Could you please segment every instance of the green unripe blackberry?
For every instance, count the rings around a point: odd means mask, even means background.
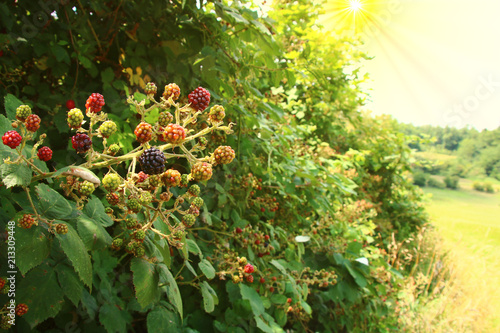
[[[112,144],[108,147],[108,151],[111,156],[113,156],[117,154],[120,150],[120,146],[117,144]]]
[[[139,241],[143,241],[145,239],[146,235],[145,231],[143,230],[137,230],[133,236],[134,238],[135,239]]]
[[[214,158],[216,163],[219,164],[229,164],[235,157],[235,153],[233,149],[229,146],[219,146],[214,152]]]
[[[219,105],[216,105],[211,108],[208,116],[209,120],[213,123],[218,123],[222,121],[224,119],[225,115],[225,110],[223,106]]]
[[[183,187],[187,187],[187,186],[189,182],[189,175],[187,174],[182,174],[181,177],[180,185],[178,186]]]
[[[138,224],[137,220],[131,217],[130,217],[125,220],[125,221],[127,229],[135,229],[138,225]]]
[[[134,198],[130,198],[127,202],[127,208],[131,211],[135,213],[138,213],[142,208],[142,206],[138,199]]]
[[[103,122],[98,129],[99,133],[105,138],[109,138],[112,134],[116,132],[118,128],[115,122],[109,120],[104,122]]]
[[[10,290],[10,288],[9,284],[6,284],[0,291],[1,294],[8,294]]]
[[[56,228],[56,232],[59,234],[63,235],[67,233],[68,231],[68,226],[65,224],[59,223],[61,224],[57,224],[55,228]]]
[[[204,162],[198,162],[193,166],[191,170],[191,174],[194,180],[200,181],[204,181],[209,180],[212,176],[212,165],[208,163]]]
[[[114,173],[109,173],[104,176],[104,177],[102,181],[103,186],[107,191],[112,192],[116,191],[120,185],[121,184],[121,180],[120,176]]]
[[[31,115],[32,111],[29,105],[20,105],[16,110],[16,118],[21,121],[25,121],[28,116]]]
[[[142,192],[139,196],[138,201],[143,205],[147,205],[151,203],[152,199],[152,194],[149,192]]]
[[[200,187],[198,185],[194,184],[193,186],[192,184],[188,190],[188,192],[190,195],[195,197],[199,195],[201,190],[200,191]]]
[[[134,253],[136,257],[141,257],[145,255],[145,248],[142,246],[138,246],[140,247],[135,248]]]
[[[119,238],[115,239],[114,239],[111,246],[113,248],[111,249],[117,250],[121,249],[121,248],[123,245],[123,239]]]
[[[69,110],[67,117],[67,122],[69,127],[75,129],[79,128],[83,122],[84,116],[81,110],[77,108],[76,108]]]
[[[145,87],[144,90],[144,92],[148,95],[152,95],[156,94],[157,90],[157,87],[155,83],[153,82],[148,82]]]
[[[163,185],[163,184],[159,175],[156,175],[148,177],[150,185],[153,187],[158,187]]]
[[[95,189],[95,185],[92,183],[88,181],[85,181],[80,184],[79,189],[80,194],[84,196],[89,196],[93,193]]]
[[[112,215],[114,212],[112,208],[110,207],[106,207],[105,209],[105,213],[109,215]]]
[[[201,198],[199,197],[195,197],[197,198],[194,198],[191,204],[196,207],[199,208],[201,208],[203,206],[204,202],[205,201]]]
[[[165,127],[170,123],[172,123],[173,119],[173,115],[169,112],[162,112],[159,114],[158,121],[159,126],[164,127]]]
[[[181,176],[180,172],[174,169],[170,169],[166,171],[161,175],[161,179],[165,186],[170,187],[174,187],[179,185],[181,181]]]
[[[187,214],[183,216],[183,223],[187,226],[185,227],[190,227],[195,223],[196,217],[194,215],[190,214]]]
[[[131,253],[133,253],[135,249],[137,241],[136,243],[136,241],[132,241],[128,243],[125,248],[126,252]]]
[[[5,330],[9,330],[11,328],[12,324],[10,322],[10,318],[8,316],[4,315],[3,314],[0,320],[0,329]]]
[[[202,137],[198,138],[198,143],[201,147],[205,147],[208,143],[208,141],[205,137]]]
[[[180,239],[185,235],[185,231],[183,230],[178,229],[173,231],[172,236],[176,239]]]

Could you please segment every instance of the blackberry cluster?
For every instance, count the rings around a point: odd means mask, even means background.
[[[202,181],[209,180],[212,176],[212,165],[208,163],[204,162],[198,162],[193,166],[191,170],[191,174],[194,180],[198,181]]]
[[[113,156],[117,154],[120,150],[120,146],[116,144],[112,144],[108,147],[108,151],[111,156]]]
[[[32,112],[30,107],[27,105],[20,105],[16,110],[16,118],[21,121],[24,121],[31,113]]]
[[[101,94],[97,93],[92,93],[90,97],[87,100],[85,105],[87,110],[93,113],[97,113],[101,111],[102,108],[105,104],[104,98]]]
[[[159,114],[158,121],[159,126],[164,127],[165,127],[170,123],[173,121],[173,115],[169,112],[162,112]]]
[[[174,169],[169,169],[161,175],[162,182],[168,187],[174,187],[180,185],[181,180],[181,176],[180,172]]]
[[[117,238],[112,241],[112,246],[111,244],[112,249],[117,250],[121,249],[121,248],[123,245],[123,239]]]
[[[35,220],[31,214],[26,214],[19,220],[19,224],[22,228],[26,229],[30,229],[35,223]]]
[[[22,316],[27,313],[29,308],[28,307],[26,304],[22,303],[16,306],[16,310],[15,311],[17,316]]]
[[[57,233],[62,235],[67,234],[68,230],[68,226],[66,224],[60,223],[55,226],[55,228]]]
[[[52,151],[49,147],[45,146],[44,146],[40,148],[37,153],[38,158],[42,161],[49,161],[52,157]]]
[[[71,138],[72,145],[75,150],[79,153],[84,153],[88,151],[92,146],[92,142],[90,138],[87,134],[81,133],[77,133],[76,135]]]
[[[138,199],[134,198],[130,198],[127,202],[127,207],[130,211],[134,213],[138,213],[142,208],[142,206]]]
[[[198,87],[188,95],[188,99],[191,104],[191,107],[198,111],[202,111],[206,109],[208,106],[210,102],[210,93],[205,89],[201,87]]]
[[[152,82],[148,82],[145,87],[144,90],[147,95],[152,95],[156,94],[157,90],[157,88],[156,84]]]
[[[35,132],[40,128],[40,124],[41,120],[39,116],[35,114],[31,114],[26,118],[25,123],[26,129],[31,132]]]
[[[139,158],[139,162],[143,171],[149,175],[154,175],[161,174],[165,169],[166,156],[158,149],[156,148],[151,148],[144,151]]]
[[[114,205],[116,206],[120,201],[120,197],[115,193],[109,193],[107,194],[106,195],[106,199],[110,205]]]
[[[113,192],[117,190],[121,183],[121,179],[120,176],[114,173],[109,173],[104,176],[102,180],[102,184],[105,189],[110,192]]]
[[[181,126],[177,124],[168,124],[163,133],[163,139],[167,142],[171,143],[172,144],[176,144],[180,143],[184,140],[186,136],[186,132],[184,128]]]
[[[225,115],[225,110],[223,106],[219,105],[216,105],[211,108],[208,116],[209,120],[213,123],[218,123],[222,121],[224,119]]]
[[[219,164],[229,164],[234,159],[235,155],[235,153],[233,149],[229,146],[219,146],[214,152],[214,158],[216,163]]]
[[[180,89],[178,85],[174,83],[171,83],[167,85],[166,84],[165,89],[163,95],[163,96],[167,101],[171,96],[174,101],[178,99],[180,95]]]
[[[89,196],[93,193],[95,189],[95,185],[92,183],[88,181],[84,181],[84,182],[80,184],[79,191],[81,195],[85,196]]]
[[[11,131],[7,131],[2,137],[2,140],[4,144],[8,146],[12,149],[14,149],[21,144],[22,138],[20,134],[13,130],[9,130]]]
[[[102,137],[107,138],[108,138],[114,133],[117,131],[117,126],[115,122],[109,120],[104,122],[100,125],[100,126],[98,130],[102,136]]]

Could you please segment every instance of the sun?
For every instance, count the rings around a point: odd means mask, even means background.
[[[349,10],[355,13],[361,10],[363,5],[360,0],[350,0],[349,3]]]

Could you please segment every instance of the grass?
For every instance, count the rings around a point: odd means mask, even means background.
[[[423,152],[415,152],[415,156],[420,159],[422,159],[434,161],[443,161],[441,162],[449,161],[453,160],[457,158],[457,156],[444,154],[435,152],[421,151]]]
[[[432,332],[500,332],[500,262],[498,258],[500,251],[500,194],[489,194],[470,190],[468,184],[462,184],[462,189],[455,191],[446,189],[426,188],[425,192],[433,196],[427,207],[431,219],[443,241],[442,248],[447,252],[446,263],[449,277],[443,287],[441,294],[433,299],[426,307],[421,317],[432,323]]]

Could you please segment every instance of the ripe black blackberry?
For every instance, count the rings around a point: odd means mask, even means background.
[[[91,147],[92,146],[92,142],[90,138],[87,134],[81,133],[77,133],[76,135],[71,138],[73,148],[78,152],[76,153],[84,153],[88,151]]]
[[[139,158],[139,162],[143,171],[149,175],[153,175],[160,174],[165,171],[165,166],[166,158],[164,154],[159,149],[155,148],[151,148],[145,150]]]
[[[202,111],[206,109],[208,106],[210,102],[210,93],[205,89],[201,87],[198,87],[188,95],[188,99],[191,104],[191,107],[198,111]]]

